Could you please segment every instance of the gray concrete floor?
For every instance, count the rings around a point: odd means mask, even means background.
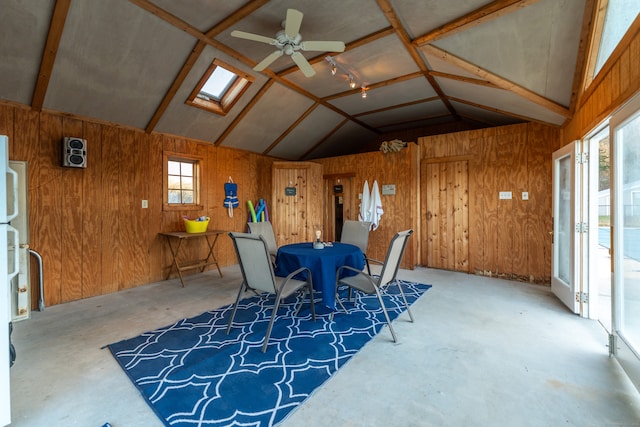
[[[615,360],[608,357],[606,332],[598,322],[571,315],[546,287],[438,270],[402,270],[398,277],[434,285],[412,308],[416,322],[409,324],[405,313],[394,323],[400,342],[394,345],[386,328],[280,425],[285,426],[522,426],[640,426],[640,398]],[[109,421],[113,427],[163,426],[104,346],[232,302],[241,278],[237,265],[223,269],[223,280],[214,271],[188,277],[184,289],[173,279],[107,295],[46,308],[44,312],[34,312],[31,319],[15,324],[13,338],[19,357],[11,370],[13,427],[66,426],[100,426]]]

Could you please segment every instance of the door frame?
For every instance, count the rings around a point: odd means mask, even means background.
[[[553,153],[552,158],[552,196],[553,230],[551,265],[551,291],[574,313],[580,314],[580,301],[576,296],[576,291],[581,289],[579,284],[580,270],[580,234],[579,230],[580,206],[580,176],[581,168],[577,167],[580,145],[580,141],[573,141]],[[569,197],[569,224],[566,237],[560,234],[561,227],[559,225],[561,207],[559,200],[561,196],[560,187],[562,176],[560,172],[560,161],[569,158],[570,167],[568,179],[570,188]],[[558,275],[559,265],[558,261],[560,249],[559,240],[564,237],[568,238],[569,250],[569,256],[565,258],[568,263],[568,275],[569,283]]]

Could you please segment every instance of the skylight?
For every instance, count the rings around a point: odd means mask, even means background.
[[[217,66],[200,91],[200,94],[204,94],[204,95],[219,101],[233,82],[238,76],[234,73],[220,66]]]
[[[211,63],[211,64],[187,99],[186,104],[225,116],[227,113],[252,83],[255,78],[217,59]]]

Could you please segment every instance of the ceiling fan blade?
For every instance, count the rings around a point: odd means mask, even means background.
[[[291,39],[295,39],[299,33],[303,16],[303,13],[297,10],[293,9],[288,9],[286,18],[285,23],[285,34]]]
[[[302,72],[306,77],[311,77],[315,75],[315,71],[307,60],[301,53],[296,51],[291,56],[292,60],[296,63]]]
[[[235,37],[249,40],[256,41],[268,44],[275,45],[277,41],[275,39],[268,37],[245,32],[236,30],[231,32],[231,36]]]
[[[258,71],[262,71],[277,59],[283,55],[283,51],[281,50],[276,50],[269,55],[265,58],[253,68],[253,70]]]
[[[305,51],[313,51],[336,52],[344,52],[345,48],[345,44],[340,41],[305,41],[300,44],[300,48]]]

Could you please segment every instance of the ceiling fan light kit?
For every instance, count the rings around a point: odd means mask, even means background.
[[[302,41],[302,37],[299,31],[301,26],[303,15],[300,11],[293,9],[288,9],[285,21],[283,23],[283,29],[277,32],[275,38],[271,38],[264,36],[246,32],[235,30],[231,32],[231,36],[263,43],[275,46],[277,49],[257,64],[253,69],[256,71],[262,71],[283,55],[288,55],[299,68],[306,77],[312,77],[316,72],[308,61],[300,51],[344,52],[345,46],[342,41]]]

